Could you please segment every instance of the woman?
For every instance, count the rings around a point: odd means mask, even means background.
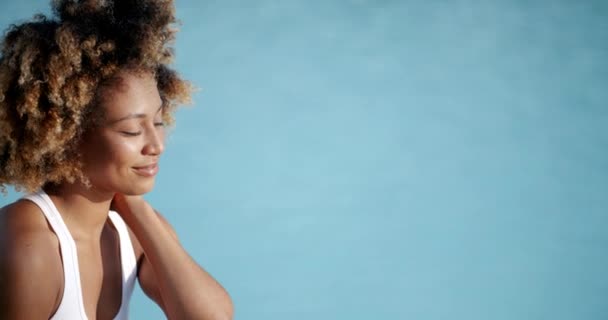
[[[160,306],[169,319],[231,319],[232,303],[226,291],[183,250],[170,224],[140,196],[152,189],[160,157],[164,148],[164,127],[176,105],[188,101],[190,86],[167,66],[173,54],[168,45],[173,40],[174,7],[170,0],[54,0],[54,19],[37,16],[31,21],[10,27],[3,40],[0,61],[0,188],[11,185],[31,193],[0,210],[0,319],[126,319],[130,294],[136,276],[145,293]]]

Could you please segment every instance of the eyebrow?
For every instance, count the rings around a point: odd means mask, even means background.
[[[133,113],[121,118],[112,121],[108,124],[113,124],[126,120],[138,118],[144,118],[148,115],[147,114],[141,113]],[[159,112],[159,111],[163,109],[163,105],[161,105],[155,114]]]

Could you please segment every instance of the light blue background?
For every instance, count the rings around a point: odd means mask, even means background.
[[[157,187],[147,198],[172,222],[189,252],[228,289],[236,306],[236,319],[554,319],[608,319],[608,1],[301,1],[177,1],[177,13],[183,24],[178,38],[176,68],[202,89],[195,95],[195,106],[179,110],[177,125],[169,140]],[[1,26],[32,15],[36,10],[48,12],[47,1],[2,1]],[[131,313],[134,319],[161,319],[163,314],[139,292],[135,295]],[[13,192],[2,204],[18,197]]]

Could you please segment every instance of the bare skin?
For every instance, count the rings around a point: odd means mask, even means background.
[[[117,211],[128,225],[138,265],[138,279],[144,292],[160,306],[168,319],[231,319],[233,311],[231,299],[221,285],[193,260],[183,248],[170,224],[140,196],[151,190],[154,184],[155,167],[164,148],[164,130],[161,119],[161,102],[153,76],[149,74],[137,75],[125,72],[118,84],[104,89],[103,105],[105,116],[102,126],[93,129],[85,136],[82,148],[86,174],[92,183],[90,188],[78,183],[71,184],[65,183],[45,190],[57,208],[76,243],[85,310],[88,319],[113,319],[120,309],[122,293],[120,252],[118,234],[107,217],[110,209]],[[0,319],[49,319],[61,303],[64,283],[63,269],[58,240],[41,211],[35,204],[26,200],[21,200],[0,209]]]

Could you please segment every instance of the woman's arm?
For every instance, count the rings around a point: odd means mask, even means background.
[[[141,262],[139,280],[143,289],[158,303],[169,319],[210,319],[217,320],[232,319],[233,309],[230,297],[221,285],[216,281],[190,257],[180,244],[174,232],[167,222],[140,196],[130,196],[116,195],[113,202],[113,209],[119,213],[133,232],[144,252],[144,256]]]
[[[52,315],[61,300],[61,291],[63,278],[62,274],[61,259],[58,253],[58,240],[48,228],[42,212],[38,212],[34,205],[21,201],[10,206],[0,210],[0,319],[10,320],[47,319]]]

